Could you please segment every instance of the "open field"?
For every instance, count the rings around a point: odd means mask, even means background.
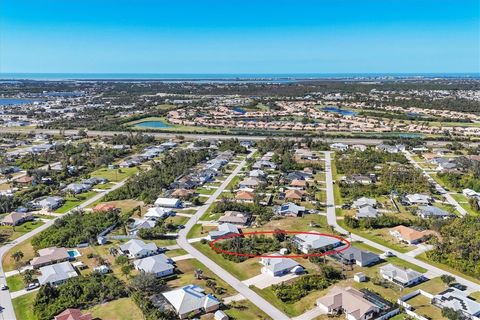
[[[116,300],[112,301],[99,305],[97,305],[85,311],[91,313],[94,318],[98,318],[104,320],[115,320],[119,319],[126,320],[136,320],[143,319],[143,315],[141,311],[133,301],[129,298],[123,298]]]
[[[97,194],[95,191],[90,191],[83,193],[79,194],[74,197],[73,196],[69,196],[65,197],[65,202],[61,207],[54,211],[57,213],[65,213],[79,205],[85,201],[91,198]]]
[[[18,320],[37,320],[38,318],[34,315],[33,310],[33,306],[37,293],[38,292],[32,292],[25,295],[16,298],[12,300],[13,305],[15,312],[15,314]]]
[[[97,170],[92,172],[90,175],[92,177],[97,177],[104,178],[111,182],[118,182],[123,180],[139,172],[139,169],[136,167],[133,167],[129,168],[121,168],[115,169],[101,168]],[[97,188],[97,186],[94,187]]]

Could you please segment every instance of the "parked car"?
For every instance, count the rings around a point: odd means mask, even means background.
[[[37,282],[33,282],[33,283],[28,284],[25,289],[28,291],[38,288],[41,285]]]
[[[0,288],[2,291],[7,290],[8,290],[8,286],[4,284],[3,283],[0,287]]]

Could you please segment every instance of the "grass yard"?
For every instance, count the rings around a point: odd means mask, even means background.
[[[228,260],[224,258],[221,254],[217,253],[208,244],[202,244],[199,242],[191,244],[192,245],[219,265],[240,280],[245,280],[257,275],[260,274],[261,266],[258,258],[252,258],[240,263]]]
[[[121,168],[115,169],[101,168],[97,170],[92,172],[89,176],[94,177],[104,178],[111,182],[118,182],[123,180],[134,175],[140,171],[137,167],[132,167],[130,168]],[[94,187],[97,188],[97,186]]]
[[[196,193],[206,195],[212,195],[216,190],[216,188],[200,187],[195,190]]]
[[[112,301],[99,305],[97,305],[85,311],[92,314],[93,318],[98,318],[104,320],[115,320],[119,319],[126,320],[136,320],[143,319],[143,315],[141,311],[133,301],[131,298],[123,298],[116,300]]]
[[[206,291],[206,293],[213,293],[216,297],[223,298],[238,294],[235,290],[222,280],[216,276],[204,265],[196,259],[188,259],[184,260],[176,261],[177,268],[179,273],[176,278],[167,282],[167,285],[172,288],[178,288],[190,284],[194,284],[203,287]],[[212,289],[206,286],[206,280],[209,279],[213,280],[217,283],[216,288],[221,288],[225,291],[221,294],[212,292]],[[194,273],[196,269],[202,269],[204,278],[199,280],[195,278],[195,274]]]
[[[187,235],[187,238],[191,239],[192,238],[196,238],[204,236],[207,236],[210,231],[218,229],[214,226],[202,226],[201,224],[197,224],[193,226]]]
[[[333,233],[327,223],[326,217],[322,215],[314,214],[307,214],[302,217],[281,217],[278,219],[273,219],[267,223],[257,228],[243,228],[243,232],[266,230],[270,230],[272,231],[276,229],[286,230],[293,231],[313,231],[329,233]]]
[[[76,195],[76,197],[70,197],[72,196],[65,197],[65,202],[61,207],[54,211],[57,213],[65,213],[71,210],[79,205],[85,201],[91,198],[97,194],[97,193],[93,191],[90,191]]]
[[[230,303],[224,311],[228,315],[231,320],[241,320],[245,319],[258,320],[265,320],[272,319],[252,303],[248,300],[241,300],[243,301],[234,302]]]
[[[22,275],[20,274],[16,274],[18,275],[11,276],[6,278],[6,281],[9,288],[10,292],[13,292],[21,290],[25,288],[25,284],[24,284]]]
[[[13,258],[11,256],[14,252],[19,251],[21,251],[24,255],[24,256],[20,261],[21,264],[25,264],[31,259],[35,256],[35,252],[31,244],[30,240],[27,240],[17,245],[12,248],[3,256],[2,263],[5,272],[6,271],[10,271],[15,270],[15,262]]]
[[[25,295],[16,298],[12,300],[13,305],[15,312],[16,317],[17,319],[26,320],[37,320],[38,318],[34,315],[32,306],[33,306],[37,293],[38,292],[32,292]]]
[[[410,299],[406,302],[414,308],[414,312],[421,316],[427,317],[431,319],[437,319],[441,320],[446,319],[442,315],[441,309],[432,305],[430,299],[420,294]]]

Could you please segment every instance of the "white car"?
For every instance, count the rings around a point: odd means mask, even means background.
[[[396,255],[394,254],[393,253],[389,251],[385,251],[382,255],[384,257],[393,257]]]
[[[7,290],[8,290],[8,286],[4,284],[3,283],[0,287],[0,288],[2,291]]]

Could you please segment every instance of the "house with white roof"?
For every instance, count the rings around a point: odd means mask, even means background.
[[[158,220],[169,217],[169,216],[173,214],[173,210],[171,208],[157,207],[151,207],[153,208],[149,208],[144,216],[147,219]]]
[[[330,148],[334,150],[337,150],[344,151],[348,149],[348,145],[341,143],[334,143],[330,145]]]
[[[67,262],[63,262],[51,265],[44,266],[39,269],[41,274],[38,278],[39,283],[42,285],[49,283],[49,284],[56,285],[60,284],[71,278],[79,276],[70,262],[66,261]]]
[[[293,237],[292,241],[296,244],[299,250],[306,254],[312,251],[328,251],[338,247],[343,244],[339,239],[332,237],[314,234],[298,234]]]
[[[164,254],[157,255],[151,256],[144,258],[135,260],[133,264],[136,270],[147,273],[152,273],[158,278],[168,276],[174,274],[175,268],[174,263],[173,265],[173,260]]]
[[[387,265],[380,267],[380,273],[383,278],[402,287],[408,287],[422,282],[426,279],[422,274],[411,269],[406,269],[396,266],[392,264],[387,264]]]
[[[468,294],[465,292],[457,289],[453,287],[451,287],[446,290],[434,296],[431,303],[441,308],[449,308],[455,311],[460,311],[467,319],[480,320],[480,303],[468,297]]]
[[[265,267],[262,267],[261,272],[269,275],[273,277],[278,276],[282,276],[286,274],[291,273],[300,274],[304,272],[303,267],[299,265],[296,261],[290,258],[285,258],[262,258],[260,262]],[[272,254],[272,256],[282,256],[278,254]]]
[[[466,188],[468,189],[463,189],[463,192],[462,190],[463,195],[469,198],[478,197],[480,196],[480,194],[477,192],[471,189],[470,189]]]
[[[266,173],[262,170],[258,169],[256,169],[249,172],[249,177],[260,178],[262,178],[266,176]]]
[[[376,199],[364,197],[361,197],[353,202],[352,207],[352,208],[356,208],[359,209],[363,207],[369,206],[374,207],[378,204],[377,203]]]
[[[305,207],[297,205],[296,204],[291,202],[287,202],[278,207],[274,208],[274,212],[278,215],[287,216],[291,216],[296,217],[304,213],[305,211]]]
[[[432,201],[432,197],[428,195],[420,194],[416,193],[414,194],[407,194],[405,197],[409,204],[413,205],[417,204],[418,205],[427,205],[431,203]]]
[[[240,232],[237,226],[233,224],[229,223],[222,223],[216,228],[219,230],[209,232],[207,239],[211,241],[219,238],[222,237],[234,234],[240,234]]]
[[[157,198],[157,199],[154,204],[155,206],[169,208],[181,208],[181,200],[176,198]]]
[[[184,319],[189,317],[194,314],[209,313],[217,310],[221,304],[212,294],[206,294],[204,289],[195,285],[188,285],[181,288],[162,293],[163,296],[175,310],[180,319]]]
[[[155,243],[147,243],[147,244],[140,240],[136,239],[132,239],[124,244],[120,245],[120,251],[131,259],[147,257],[158,253],[158,249]]]
[[[370,218],[375,218],[378,216],[378,212],[377,209],[376,209],[371,206],[364,206],[360,208],[357,211],[356,215],[357,219]]]

